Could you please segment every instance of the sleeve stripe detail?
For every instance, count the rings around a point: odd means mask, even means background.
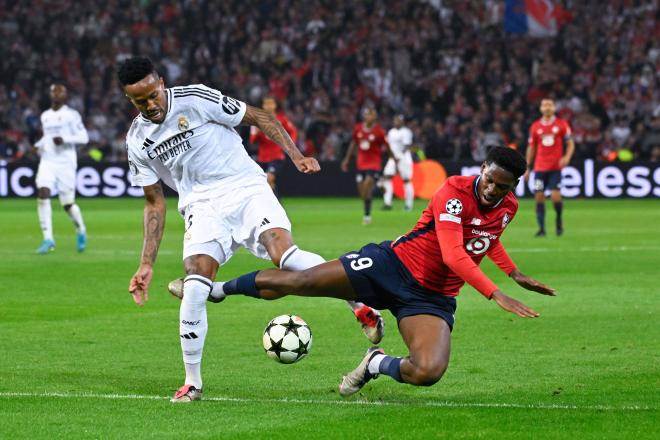
[[[174,95],[175,98],[194,96],[217,104],[221,103],[219,98],[213,98],[207,95],[203,94],[199,92],[175,92]]]
[[[221,95],[211,90],[199,88],[197,87],[183,87],[181,88],[176,88],[174,91],[175,94],[178,94],[190,92],[195,92],[219,99],[221,98]]]
[[[443,214],[440,214],[439,219],[441,221],[450,221],[459,224],[461,224],[461,218],[450,214],[445,213],[441,213]]]

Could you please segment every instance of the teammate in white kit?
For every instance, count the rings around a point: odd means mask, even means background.
[[[139,268],[129,283],[129,291],[138,306],[146,303],[156,257],[164,228],[166,204],[160,180],[179,193],[178,209],[185,222],[183,257],[186,275],[181,288],[170,282],[170,291],[182,299],[180,311],[180,337],[186,374],[185,383],[174,395],[172,402],[188,402],[202,398],[201,361],[204,342],[207,331],[206,300],[214,301],[214,280],[219,266],[228,261],[238,247],[244,247],[257,257],[269,259],[280,268],[295,271],[313,267],[325,261],[321,256],[303,250],[294,245],[289,219],[268,184],[264,172],[248,155],[234,127],[240,124],[255,125],[269,137],[283,147],[299,171],[306,173],[317,173],[321,168],[316,160],[302,155],[274,115],[244,103],[203,85],[166,88],[148,58],[136,57],[125,60],[118,69],[118,78],[128,99],[140,111],[126,137],[131,183],[143,187],[145,195],[144,224],[144,242]],[[367,322],[360,320],[370,340],[381,340],[383,333],[383,322],[378,312],[361,303],[349,302],[359,320],[366,310],[372,319]],[[219,283],[216,291],[223,296]]]
[[[51,108],[42,113],[41,118],[43,137],[34,145],[39,149],[40,161],[36,178],[36,184],[38,195],[38,215],[43,235],[43,241],[37,250],[37,254],[46,254],[55,249],[52,222],[51,195],[56,187],[59,192],[59,201],[72,220],[77,229],[77,251],[82,252],[86,247],[87,241],[86,230],[80,208],[75,202],[75,191],[77,160],[76,145],[88,143],[89,139],[80,115],[76,110],[66,105],[67,97],[67,88],[61,84],[52,84],[50,90]]]
[[[413,172],[413,164],[412,155],[410,150],[413,140],[413,135],[411,130],[404,125],[404,119],[402,115],[396,115],[393,119],[393,126],[388,132],[387,137],[387,141],[394,157],[389,158],[386,164],[383,172],[384,182],[384,205],[383,209],[388,210],[392,209],[393,188],[392,181],[392,177],[398,172],[404,183],[405,209],[408,211],[412,210],[414,199],[414,189],[411,181]]]

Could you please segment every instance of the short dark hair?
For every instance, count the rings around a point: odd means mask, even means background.
[[[514,177],[516,179],[520,178],[526,171],[527,165],[525,158],[517,151],[511,148],[498,146],[490,149],[487,154],[485,161],[486,164],[490,164],[494,163],[500,167],[510,172]]]
[[[157,78],[158,75],[152,62],[148,57],[131,57],[123,61],[118,67],[117,72],[118,79],[122,87],[128,85],[135,84],[150,74],[154,74]]]

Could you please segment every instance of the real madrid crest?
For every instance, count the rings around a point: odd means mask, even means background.
[[[178,119],[178,127],[180,131],[185,131],[189,129],[189,123],[184,115],[180,115]]]

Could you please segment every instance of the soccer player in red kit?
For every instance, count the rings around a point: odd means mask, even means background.
[[[384,129],[377,122],[377,111],[372,108],[366,108],[363,115],[363,122],[355,125],[352,136],[352,140],[341,166],[344,172],[348,171],[349,163],[357,148],[357,170],[356,179],[358,192],[364,203],[363,225],[371,224],[371,209],[374,185],[379,178],[382,165],[382,154],[385,149],[392,158]]]
[[[535,236],[540,237],[545,236],[545,191],[550,190],[556,214],[556,235],[562,235],[563,231],[562,213],[563,207],[560,190],[561,186],[561,169],[569,164],[575,149],[575,145],[571,135],[571,128],[567,122],[554,116],[556,110],[554,100],[546,98],[541,101],[540,110],[542,117],[533,123],[530,128],[526,156],[528,165],[528,169],[524,177],[527,182],[532,168],[535,172],[534,185],[535,190],[536,214],[539,229]],[[564,152],[564,142],[567,144]]]
[[[467,282],[489,300],[494,300],[500,307],[521,317],[539,317],[538,313],[520,302],[506,295],[478,267],[486,255],[506,274],[524,288],[547,295],[554,295],[553,289],[523,274],[508,255],[499,239],[516,214],[518,203],[512,191],[526,170],[525,160],[517,151],[503,147],[496,147],[490,150],[478,176],[451,176],[434,196],[413,230],[394,241],[366,245],[361,249],[302,272],[288,272],[275,269],[254,272],[224,283],[219,301],[227,295],[240,294],[266,299],[276,299],[289,294],[318,297],[331,297],[361,301],[377,309],[388,309],[397,317],[399,330],[409,350],[409,355],[403,358],[388,356],[378,347],[370,348],[357,368],[344,376],[339,388],[340,395],[346,396],[356,393],[370,380],[382,373],[404,383],[426,386],[436,383],[443,375],[448,365],[450,350],[450,338],[459,290]]]
[[[260,130],[256,126],[252,126],[250,133],[250,143],[258,143],[258,154],[257,161],[267,175],[267,180],[276,195],[276,180],[277,176],[285,162],[285,157],[284,152],[278,144],[274,142]],[[297,142],[297,129],[285,115],[282,111],[277,111],[278,107],[277,102],[273,96],[265,96],[262,101],[262,108],[269,113],[274,115],[292,139],[294,143]]]

